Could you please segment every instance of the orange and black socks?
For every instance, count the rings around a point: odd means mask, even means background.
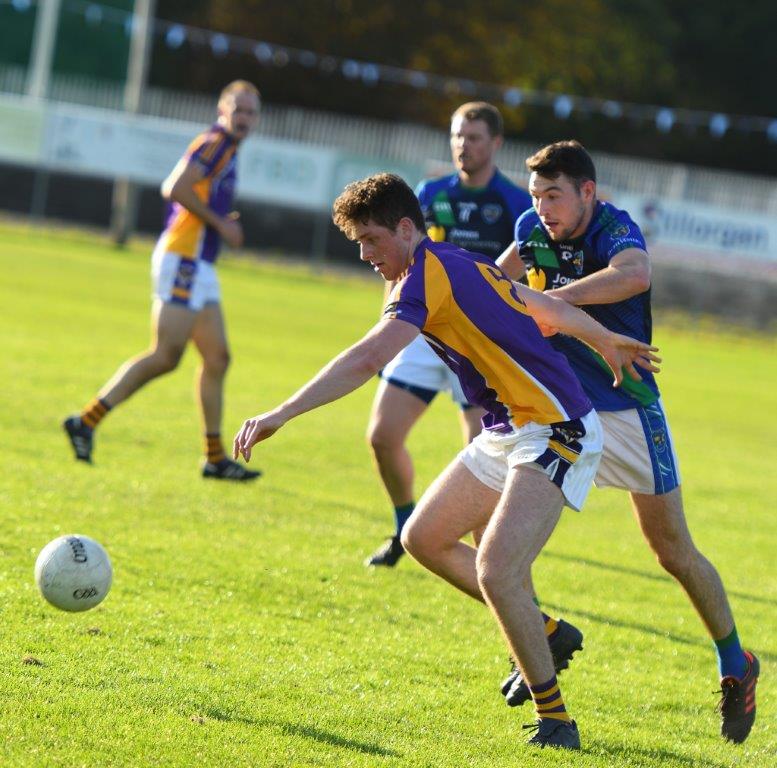
[[[93,430],[107,414],[111,410],[111,406],[106,403],[101,398],[94,398],[85,406],[80,415],[81,421],[83,424]]]
[[[205,454],[208,462],[212,464],[217,464],[225,459],[226,455],[221,439],[220,433],[211,433],[205,435]]]

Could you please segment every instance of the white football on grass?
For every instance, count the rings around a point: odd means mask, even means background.
[[[99,604],[106,597],[112,582],[112,567],[107,553],[99,543],[89,537],[78,534],[72,534],[59,537],[52,541],[43,548],[37,558],[35,566],[35,580],[44,598],[54,606],[65,611],[76,612],[85,611]]]

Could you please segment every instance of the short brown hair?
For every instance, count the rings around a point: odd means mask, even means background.
[[[476,120],[481,120],[485,122],[492,137],[503,136],[504,130],[503,118],[499,110],[493,105],[487,102],[481,101],[464,103],[455,110],[451,117],[451,123],[456,117],[460,116],[469,121]]]
[[[367,224],[370,220],[394,232],[402,218],[408,217],[420,232],[425,232],[425,224],[419,201],[412,190],[400,176],[389,173],[379,173],[358,181],[348,184],[333,204],[333,222],[349,239],[353,239],[355,223]]]
[[[239,79],[231,82],[224,87],[220,93],[219,98],[219,103],[227,97],[242,92],[254,94],[258,100],[261,100],[260,92],[254,84],[246,80]]]
[[[556,179],[561,173],[573,181],[578,190],[583,182],[590,180],[596,183],[596,173],[594,163],[587,151],[578,141],[572,140],[554,142],[544,147],[526,160],[526,166],[529,171],[549,179]]]

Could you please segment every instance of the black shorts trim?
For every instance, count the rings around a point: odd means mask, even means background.
[[[413,385],[391,377],[386,378],[382,377],[386,382],[415,396],[422,400],[426,405],[430,404],[438,393],[437,391],[422,387]]]

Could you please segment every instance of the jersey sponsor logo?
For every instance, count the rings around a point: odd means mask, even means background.
[[[457,203],[458,211],[458,218],[461,223],[469,223],[472,213],[478,209],[478,204],[474,202],[461,201]]]
[[[450,202],[447,200],[435,200],[432,205],[434,211],[438,216],[442,216],[453,217],[453,211]]]
[[[493,224],[497,222],[501,216],[503,211],[502,206],[496,203],[489,203],[482,206],[481,214],[486,223]]]
[[[551,289],[560,287],[574,283],[578,279],[575,277],[570,277],[557,273],[553,278],[551,285]]]
[[[449,235],[450,239],[455,242],[457,240],[477,240],[481,237],[479,231],[465,230],[455,228],[450,230]]]

